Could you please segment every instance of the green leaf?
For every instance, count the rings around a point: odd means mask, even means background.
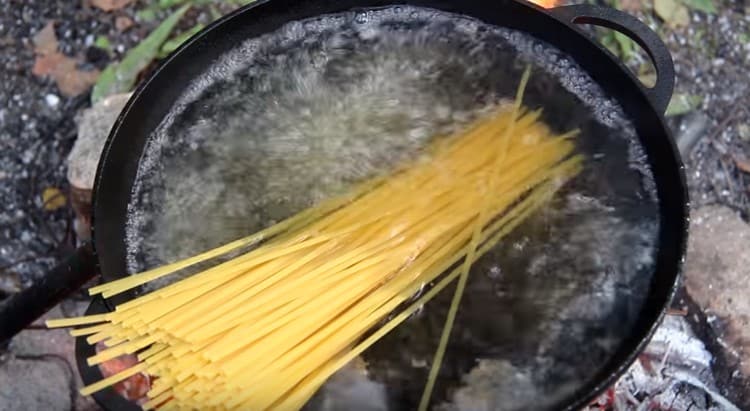
[[[619,32],[614,32],[614,38],[619,46],[620,52],[620,56],[624,62],[628,62],[633,56],[635,52],[636,48],[634,41],[627,36]]]
[[[670,27],[686,26],[690,20],[689,11],[685,5],[681,1],[675,0],[654,0],[654,10],[659,17],[667,23]]]
[[[654,87],[656,83],[657,77],[654,67],[650,61],[643,61],[639,66],[637,72],[637,76],[643,85],[649,88]]]
[[[211,4],[209,7],[209,11],[212,20],[216,20],[222,17],[222,13],[217,9],[215,5]]]
[[[669,23],[673,27],[684,27],[689,25],[690,21],[690,16],[688,8],[683,5],[681,5],[677,10],[675,14]]]
[[[607,30],[600,40],[602,45],[615,55],[619,57],[623,62],[627,63],[634,56],[637,49],[634,41],[624,34],[611,30]]]
[[[674,116],[684,114],[689,112],[700,106],[703,100],[701,96],[697,95],[683,94],[675,94],[670,101],[665,114],[667,116]]]
[[[157,12],[155,8],[151,7],[148,7],[148,8],[141,10],[136,13],[136,17],[138,21],[145,22],[150,22],[155,20],[157,16]]]
[[[183,43],[204,28],[204,25],[199,23],[190,29],[176,36],[172,39],[165,42],[160,49],[158,56],[159,58],[163,58],[175,50]]]
[[[158,7],[162,9],[166,9],[179,4],[187,3],[190,0],[159,0],[157,4],[158,4]]]
[[[689,8],[693,10],[698,10],[710,14],[715,14],[717,11],[714,4],[712,0],[682,0],[683,4],[684,4]]]
[[[602,45],[610,51],[613,55],[619,55],[619,47],[614,37],[614,31],[608,31],[600,40]]]
[[[644,86],[648,87],[652,87],[656,84],[657,78],[657,77],[656,73],[644,73],[638,75],[638,78]]]
[[[667,21],[674,15],[679,4],[676,0],[654,0],[654,10],[656,13],[662,20]]]
[[[703,39],[705,35],[705,31],[702,29],[696,29],[693,34],[692,39],[693,43],[696,44],[700,44],[700,43]]]
[[[110,40],[105,36],[99,35],[96,39],[94,43],[94,46],[98,47],[98,48],[110,51],[112,47],[111,44]]]
[[[173,13],[166,19],[147,37],[127,53],[121,62],[110,64],[101,74],[92,91],[91,99],[93,104],[106,96],[118,93],[127,92],[133,88],[138,74],[155,58],[160,48],[180,19],[188,9],[188,4]]]

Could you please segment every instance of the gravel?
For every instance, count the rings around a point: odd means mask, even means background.
[[[746,10],[736,10],[745,2],[729,1],[718,1],[719,14],[714,16],[695,12],[690,26],[663,36],[673,55],[677,75],[676,92],[703,96],[703,103],[699,109],[710,118],[710,124],[706,134],[696,145],[686,159],[689,189],[694,206],[719,203],[739,211],[746,217],[750,216],[750,175],[738,168],[734,160],[750,158],[750,139],[741,136],[740,131],[750,126],[750,80],[747,75],[750,64],[750,16]]]
[[[15,276],[24,287],[41,276],[71,249],[70,222],[71,212],[66,208],[53,212],[44,211],[40,194],[45,187],[67,188],[65,159],[76,137],[75,115],[89,104],[87,95],[69,98],[62,95],[52,80],[35,77],[31,72],[34,61],[32,38],[49,20],[55,21],[60,51],[71,57],[83,56],[82,68],[104,68],[110,59],[106,52],[86,45],[86,39],[104,35],[110,37],[113,45],[121,45],[124,49],[133,46],[143,34],[136,28],[120,34],[114,27],[114,15],[83,6],[79,1],[34,1],[0,0],[0,55],[2,59],[0,66],[0,197],[4,201],[0,211],[0,276]]]
[[[0,199],[4,200],[0,212],[0,275],[17,277],[23,286],[28,286],[34,279],[39,278],[72,249],[71,226],[72,213],[65,208],[55,212],[44,212],[40,195],[44,188],[52,186],[66,190],[68,186],[65,176],[65,159],[76,137],[76,115],[91,103],[87,94],[71,98],[63,96],[52,80],[35,77],[31,71],[35,60],[32,39],[50,20],[54,21],[60,51],[69,57],[77,57],[82,61],[80,69],[104,69],[110,61],[120,60],[124,54],[156,27],[170,10],[158,11],[153,19],[144,22],[137,17],[137,12],[153,2],[135,2],[122,9],[107,13],[91,6],[88,1],[58,0],[0,0],[0,122]],[[217,1],[215,6],[191,9],[177,27],[178,32],[188,29],[197,23],[208,24],[213,17],[231,11],[236,5]],[[108,51],[95,46],[96,38],[106,37],[110,44]],[[126,16],[133,21],[132,27],[121,23]]]

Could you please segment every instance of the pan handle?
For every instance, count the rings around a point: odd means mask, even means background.
[[[97,260],[94,254],[93,247],[89,244],[84,244],[65,260],[28,288],[15,294],[0,302],[0,344],[7,342],[11,338],[49,310],[96,275],[98,270]]]
[[[580,5],[563,6],[549,9],[548,12],[567,23],[578,24],[589,24],[608,28],[619,32],[629,37],[643,48],[651,59],[656,70],[657,76],[656,84],[650,88],[642,86],[643,90],[655,108],[661,113],[665,112],[671,98],[675,81],[675,74],[673,62],[669,51],[658,35],[645,24],[633,16],[610,7],[605,7],[588,4],[578,4]]]

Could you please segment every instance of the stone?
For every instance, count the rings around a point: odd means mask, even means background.
[[[92,189],[99,159],[108,136],[113,125],[129,98],[130,93],[113,95],[104,99],[90,108],[83,111],[78,121],[78,137],[68,157],[68,168],[67,177],[72,186],[82,189]]]
[[[750,243],[750,226],[732,210],[721,206],[707,206],[694,211],[691,224],[689,245],[685,267],[685,283],[688,293],[705,312],[710,321],[714,316],[722,326],[719,333],[722,345],[726,345],[728,353],[738,359],[740,371],[746,376],[750,376],[750,301],[747,297],[750,293],[750,253],[746,251]]]
[[[130,97],[130,93],[109,96],[88,109],[84,110],[78,119],[78,137],[67,159],[68,166],[67,177],[71,187],[70,192],[71,204],[76,214],[75,225],[76,234],[80,240],[86,240],[90,237],[91,209],[91,202],[92,190],[100,156],[111,129],[118,116]]]
[[[750,141],[750,124],[746,123],[742,123],[744,124],[740,124],[737,128],[738,134],[741,140],[744,141]]]
[[[70,381],[70,372],[60,361],[36,359],[27,359],[21,358],[10,358],[0,368],[0,404],[3,410],[10,411],[40,410],[51,411],[66,411],[72,409],[70,401],[71,394]]]
[[[45,96],[45,101],[48,106],[53,108],[58,106],[59,102],[60,102],[60,98],[55,94],[50,93]]]
[[[61,410],[96,411],[100,409],[91,397],[82,397],[76,393],[83,385],[76,366],[74,349],[75,341],[68,333],[66,329],[46,329],[42,327],[46,319],[66,317],[59,304],[34,323],[34,328],[25,330],[12,339],[6,362],[0,359],[0,410],[5,411],[48,410]],[[87,304],[70,301],[65,301],[67,315],[82,315]],[[71,394],[75,394],[75,407],[70,406]]]
[[[0,272],[0,301],[4,295],[10,295],[17,292],[21,290],[21,282],[19,276],[15,273],[11,271],[5,272]]]

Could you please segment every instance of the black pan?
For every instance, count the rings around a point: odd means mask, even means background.
[[[171,55],[150,78],[141,84],[115,123],[101,157],[94,189],[92,236],[93,244],[82,247],[67,261],[30,288],[0,304],[0,342],[8,339],[99,272],[104,282],[116,279],[127,273],[125,233],[127,207],[141,157],[149,136],[182,93],[187,84],[221,56],[245,40],[271,32],[289,22],[331,13],[401,4],[430,8],[471,17],[488,24],[525,32],[556,47],[576,61],[607,94],[617,100],[634,126],[654,176],[659,204],[660,224],[655,269],[640,316],[629,336],[592,381],[554,408],[577,409],[585,405],[614,382],[629,366],[644,347],[662,318],[675,290],[682,264],[687,236],[688,201],[682,164],[663,117],[674,86],[674,69],[668,51],[657,35],[637,19],[613,9],[584,5],[561,7],[546,10],[527,2],[512,0],[481,1],[411,0],[396,2],[392,0],[316,0],[310,1],[266,0],[244,7],[216,22],[195,36]],[[580,23],[611,28],[627,35],[644,48],[650,56],[658,74],[656,86],[646,89],[623,64],[579,28]],[[79,339],[77,346],[80,371],[86,384],[101,378],[100,369],[88,367],[84,360],[94,350]],[[94,396],[106,410],[128,410],[137,408],[110,390],[105,390]],[[94,300],[89,313],[104,311],[132,296],[121,294],[110,301]]]

